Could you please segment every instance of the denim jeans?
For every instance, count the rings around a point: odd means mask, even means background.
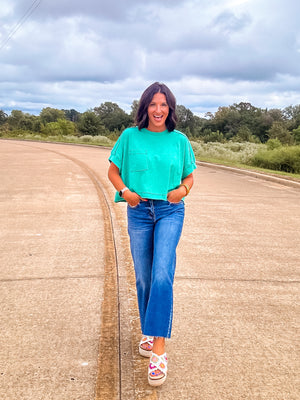
[[[169,338],[171,337],[172,322],[173,316],[173,285],[176,262],[176,248],[181,235],[184,218],[184,202],[176,203],[160,200],[141,201],[136,207],[127,206],[128,226],[128,231],[130,238],[131,251],[133,259],[135,271],[138,302],[142,332],[144,335]]]

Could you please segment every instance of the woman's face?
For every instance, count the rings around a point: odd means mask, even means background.
[[[149,120],[148,129],[154,132],[161,132],[167,129],[165,123],[169,113],[169,107],[167,103],[165,95],[161,93],[156,93],[153,97],[148,107],[148,116]]]

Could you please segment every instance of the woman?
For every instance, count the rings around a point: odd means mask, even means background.
[[[142,334],[144,335],[139,345],[140,354],[150,358],[148,373],[149,384],[155,386],[161,385],[167,378],[167,357],[165,351],[165,339],[171,337],[173,310],[173,284],[176,262],[176,248],[180,238],[184,217],[184,203],[183,198],[187,196],[193,184],[193,171],[196,167],[194,154],[186,136],[175,129],[177,120],[175,112],[177,99],[166,85],[155,82],[144,91],[140,100],[136,118],[136,126],[125,130],[116,143],[111,153],[108,176],[117,191],[115,201],[127,201],[128,230],[135,271],[137,292]]]

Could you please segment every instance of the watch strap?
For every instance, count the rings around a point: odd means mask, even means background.
[[[123,189],[119,191],[120,198],[121,196],[122,198],[124,193],[126,190],[130,190],[126,187],[123,188]]]

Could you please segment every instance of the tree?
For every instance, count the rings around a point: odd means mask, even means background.
[[[139,101],[138,100],[134,100],[132,103],[131,107],[131,111],[130,115],[133,123],[134,123],[137,113],[139,105]]]
[[[229,139],[237,134],[239,128],[240,118],[239,111],[232,107],[219,107],[212,120],[210,125],[207,127],[214,131],[219,131],[223,133],[227,139]]]
[[[58,119],[65,119],[65,114],[63,110],[56,109],[49,107],[45,107],[47,108],[43,108],[40,114],[41,121],[44,125],[45,124],[52,122],[57,122]]]
[[[292,140],[292,138],[291,134],[286,127],[284,123],[279,121],[274,121],[270,129],[268,130],[268,134],[270,139],[278,139],[281,143],[286,144],[291,144]]]
[[[6,121],[8,116],[7,115],[3,110],[0,110],[0,125],[4,124]]]
[[[178,129],[183,131],[184,132],[189,136],[194,134],[195,128],[195,117],[191,110],[182,105],[177,105],[176,110],[176,114],[178,118],[178,121],[177,125]]]
[[[104,102],[99,107],[95,107],[94,110],[95,114],[100,117],[101,121],[105,127],[107,129],[112,133],[115,129],[120,130],[122,126],[127,127],[131,125],[132,121],[130,116],[115,103],[109,102]]]
[[[283,111],[283,114],[288,123],[288,129],[292,129],[290,130],[296,129],[300,124],[300,103],[299,105],[286,107]]]
[[[269,137],[268,132],[272,125],[274,121],[282,121],[283,123],[283,117],[282,113],[280,109],[269,109],[271,110],[264,109],[266,110],[262,110],[259,123],[259,129],[257,129],[256,135],[257,135],[262,143],[264,143],[268,141]]]
[[[29,131],[33,131],[37,132],[40,131],[41,126],[39,117],[28,113],[23,113],[22,111],[18,110],[12,110],[10,115],[7,119],[8,124],[11,130],[20,129]]]
[[[251,103],[245,102],[241,102],[239,103],[235,103],[228,107],[219,107],[217,111],[214,115],[210,112],[205,115],[210,118],[206,120],[205,127],[214,131],[219,131],[223,133],[228,140],[238,135],[238,139],[253,141],[261,140],[261,142],[265,142],[269,139],[268,132],[274,122],[277,121],[285,122],[281,110],[276,109],[266,110],[252,106]]]
[[[240,136],[239,133],[242,127],[243,128],[242,133],[246,140],[250,140],[251,136],[254,135],[260,138],[266,132],[262,127],[262,109],[253,106],[248,102],[240,102],[229,107],[233,110],[236,110],[239,114],[239,126],[236,134]],[[244,133],[248,130],[248,134]]]
[[[86,111],[85,113],[81,114],[79,121],[77,125],[78,129],[82,135],[90,135],[94,136],[99,135],[106,135],[105,127],[104,126],[101,121],[100,117],[97,115],[92,111]]]
[[[237,133],[237,138],[241,140],[239,141],[250,141],[252,136],[252,133],[250,129],[245,125],[241,125]]]
[[[20,121],[23,119],[24,115],[22,111],[20,110],[12,110],[10,115],[7,120],[10,128],[12,129],[16,129],[20,128]]]
[[[69,109],[71,110],[61,110],[64,112],[65,116],[66,119],[73,122],[78,122],[80,115],[80,113],[74,109]]]
[[[284,122],[285,118],[284,113],[279,109],[271,109],[266,111],[267,115],[269,116],[272,121],[272,122],[277,121]]]
[[[300,124],[297,129],[293,129],[292,134],[293,132],[294,141],[296,144],[300,144]]]

